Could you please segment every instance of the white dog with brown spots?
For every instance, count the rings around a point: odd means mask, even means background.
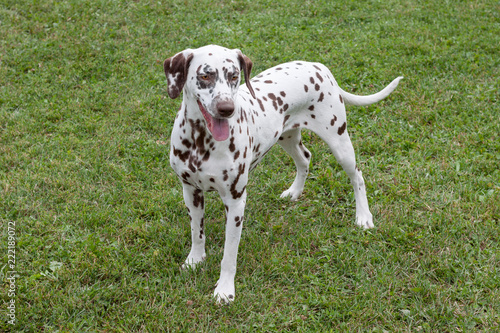
[[[164,70],[167,78],[169,97],[176,99],[183,91],[183,101],[177,115],[171,136],[170,164],[182,182],[185,202],[190,215],[192,236],[192,247],[183,267],[193,267],[205,259],[204,209],[204,191],[217,191],[225,204],[226,216],[226,236],[220,276],[214,294],[219,302],[231,302],[235,296],[234,281],[246,199],[246,189],[249,173],[262,159],[276,142],[292,156],[297,169],[297,174],[292,186],[280,196],[297,200],[302,193],[308,172],[311,155],[301,142],[301,129],[311,130],[326,142],[336,158],[348,175],[353,186],[356,203],[356,223],[363,228],[373,228],[372,214],[369,209],[363,176],[356,164],[354,151],[347,131],[345,105],[368,105],[379,101],[388,96],[397,86],[401,77],[396,79],[380,92],[367,96],[357,96],[344,91],[338,85],[329,69],[320,63],[294,62],[282,64],[267,70],[250,81],[252,62],[240,51],[212,45],[183,51],[164,61]],[[246,86],[239,87],[243,76]]]

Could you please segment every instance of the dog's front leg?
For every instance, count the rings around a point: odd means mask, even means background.
[[[238,249],[242,230],[244,213],[246,198],[246,190],[243,190],[240,197],[236,199],[232,198],[223,198],[226,209],[226,232],[223,258],[221,264],[221,272],[214,295],[218,302],[223,302],[228,303],[234,300],[235,294],[234,280],[236,272]]]
[[[187,184],[183,184],[183,192],[185,203],[189,212],[191,222],[192,242],[191,250],[182,268],[194,268],[196,265],[204,260],[206,255],[205,250],[204,218],[204,198],[203,191]]]

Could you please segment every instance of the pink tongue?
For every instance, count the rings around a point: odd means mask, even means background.
[[[229,120],[225,119],[212,118],[212,126],[209,126],[209,130],[210,130],[213,136],[216,141],[222,141],[226,140],[229,136],[229,126],[228,121]]]
[[[226,140],[229,136],[229,125],[227,119],[213,118],[206,110],[203,106],[199,100],[198,102],[199,107],[207,123],[207,127],[216,141],[222,141]]]

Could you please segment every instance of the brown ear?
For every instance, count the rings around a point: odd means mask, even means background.
[[[187,79],[187,74],[193,55],[189,50],[181,52],[172,57],[165,60],[163,65],[168,84],[168,95],[173,99],[177,98],[180,94],[182,90]]]
[[[242,54],[242,52],[238,50],[237,49],[239,63],[242,70],[243,70],[245,82],[246,85],[253,98],[256,98],[255,94],[250,82],[250,75],[253,63],[252,62],[246,55]]]

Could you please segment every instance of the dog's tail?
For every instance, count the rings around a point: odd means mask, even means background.
[[[380,101],[387,97],[398,85],[400,80],[404,78],[401,76],[392,81],[389,85],[379,92],[371,95],[364,96],[360,96],[349,93],[345,91],[340,88],[342,96],[346,104],[360,106],[364,106],[372,104]]]

